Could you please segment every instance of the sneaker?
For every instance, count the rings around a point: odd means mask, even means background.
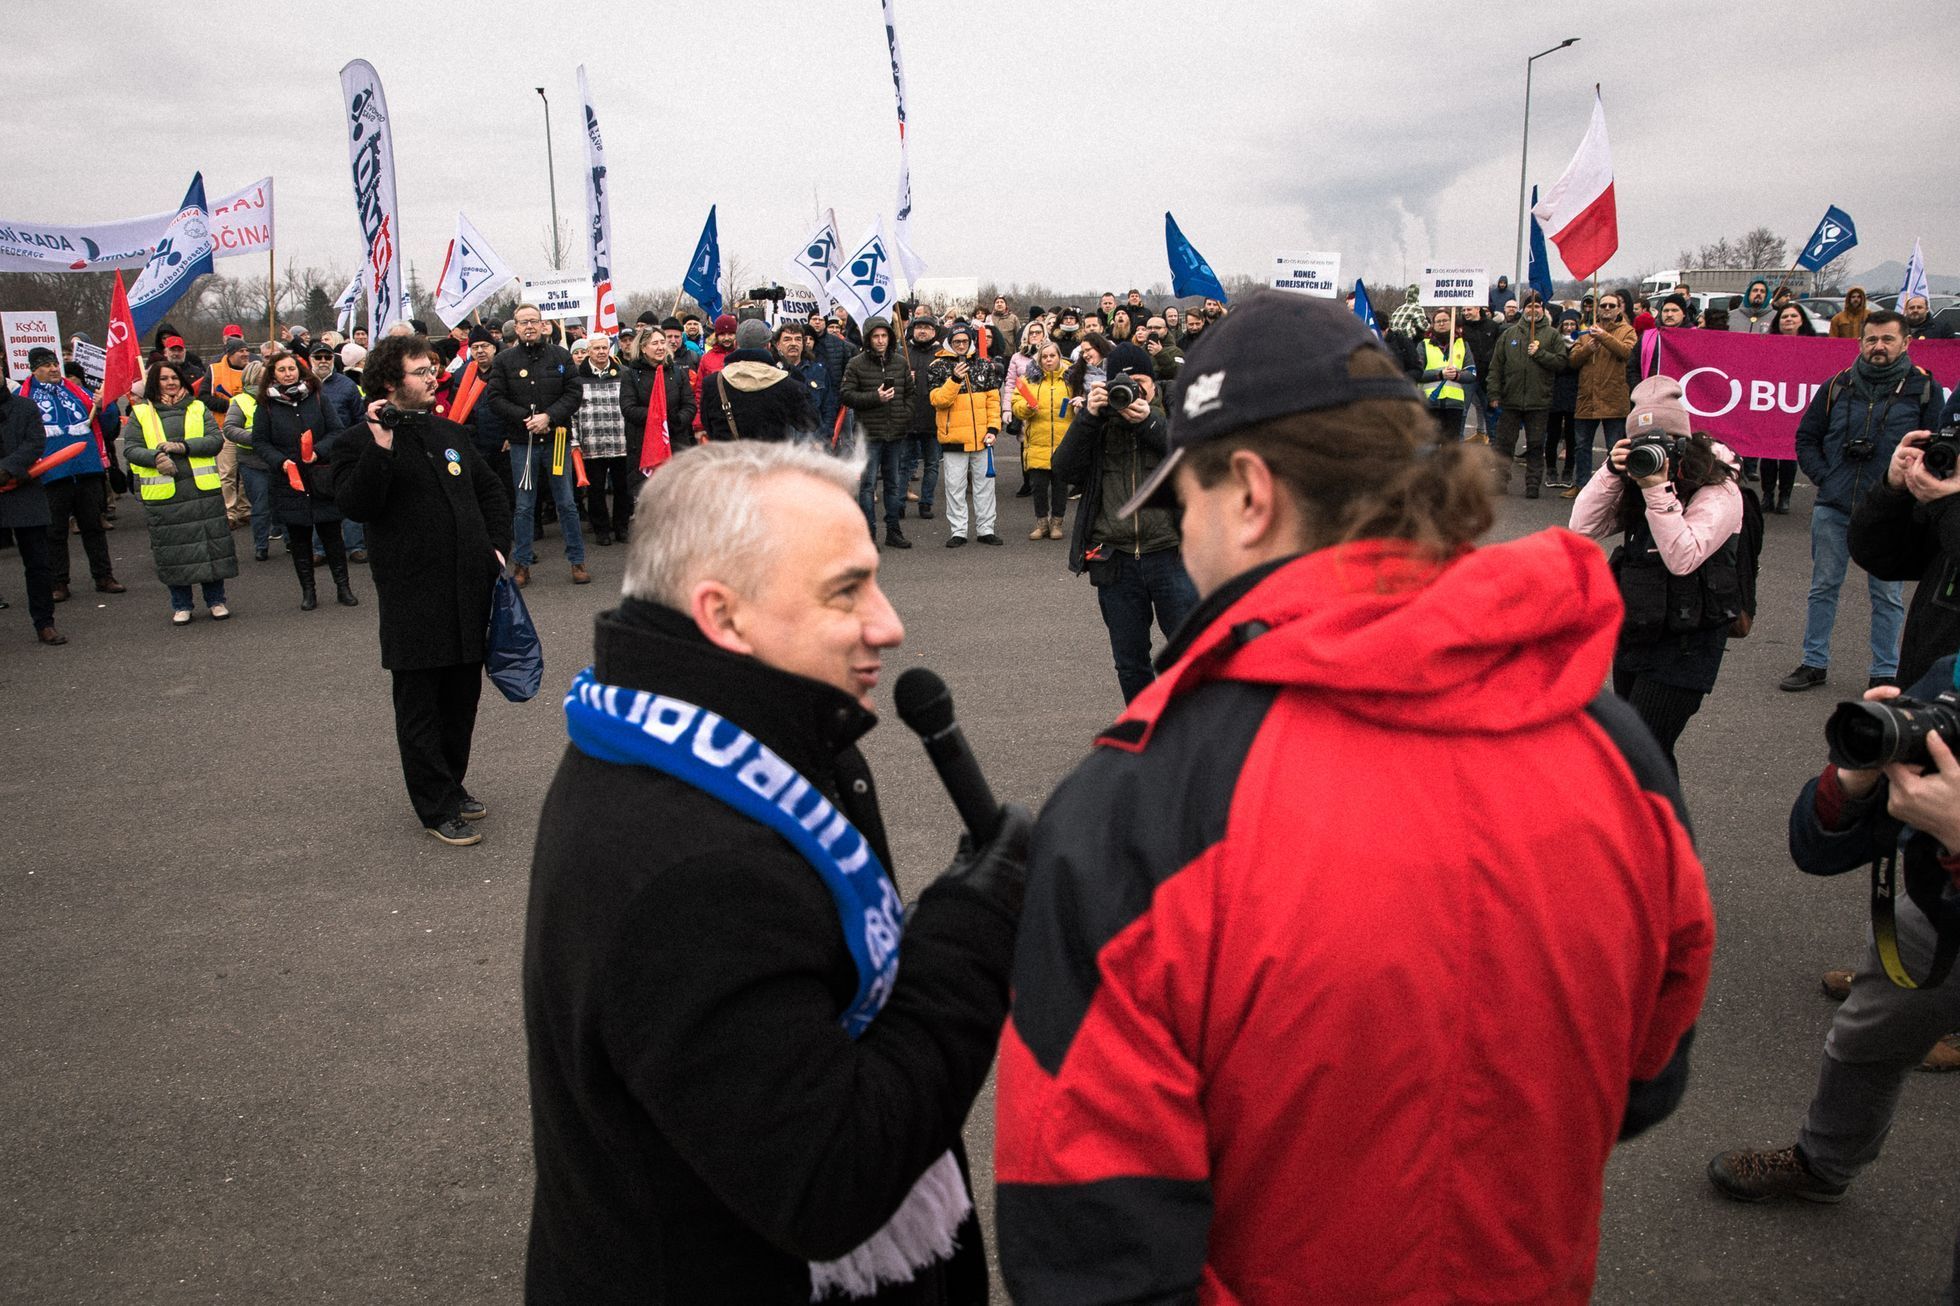
[[[995,534],[990,532],[978,536],[978,543],[985,545],[996,546],[1001,546],[1004,542]]]
[[[1799,692],[1825,685],[1827,677],[1827,669],[1800,664],[1795,670],[1779,682],[1779,689],[1788,692]]]
[[[1820,986],[1824,994],[1833,1000],[1844,1001],[1850,994],[1855,973],[1849,969],[1834,969],[1825,972],[1821,978]]]
[[[209,615],[214,620],[226,620],[231,614],[229,608],[224,602],[209,606]]]
[[[171,618],[173,625],[184,626],[190,624],[193,615],[190,610],[174,610]]]
[[[1816,1178],[1807,1167],[1795,1146],[1772,1151],[1735,1150],[1721,1154],[1712,1159],[1707,1170],[1710,1181],[1724,1195],[1739,1202],[1760,1203],[1787,1197],[1796,1197],[1819,1203],[1836,1203],[1842,1199],[1849,1184],[1830,1185]]]
[[[945,547],[949,548],[955,548],[962,547],[968,542],[965,536],[954,536],[947,539]]]
[[[894,525],[887,527],[884,543],[889,547],[900,549],[908,549],[912,547],[911,543],[904,535],[900,529]]]
[[[471,822],[482,819],[488,814],[486,805],[472,797],[466,797],[461,804],[460,813],[461,819],[466,822]]]
[[[483,836],[460,819],[453,819],[434,826],[425,827],[426,832],[432,837],[452,846],[470,846],[481,842]]]

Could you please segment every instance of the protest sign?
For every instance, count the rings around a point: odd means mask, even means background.
[[[578,276],[531,280],[525,279],[520,303],[537,307],[543,319],[584,319],[590,315],[594,285],[588,278]]]
[[[1444,267],[1425,264],[1420,281],[1420,303],[1427,307],[1457,308],[1486,306],[1488,298],[1488,276],[1485,267]]]
[[[1682,328],[1660,328],[1658,372],[1679,379],[1694,429],[1708,433],[1743,457],[1794,458],[1796,427],[1815,393],[1858,359],[1858,340],[1775,336]],[[1917,341],[1910,345],[1913,364],[1926,369],[1947,393],[1960,383],[1960,341]]]
[[[1277,254],[1275,258],[1271,282],[1272,287],[1320,297],[1333,298],[1340,294],[1338,284],[1340,257],[1338,253],[1311,252],[1298,254]]]
[[[9,377],[15,389],[29,376],[28,353],[31,348],[46,347],[60,354],[61,340],[56,313],[50,311],[29,311],[25,312],[0,313],[0,339],[4,340]]]
[[[821,310],[813,291],[800,287],[787,287],[782,302],[777,305],[778,320],[804,321]]]
[[[58,224],[0,220],[0,272],[102,271],[145,266],[178,210],[103,224]],[[215,199],[208,208],[214,258],[266,251],[272,241],[273,181],[266,177],[240,191]]]
[[[106,367],[106,348],[76,338],[71,344],[72,359],[83,371],[86,388],[93,394],[100,391],[104,382]]]

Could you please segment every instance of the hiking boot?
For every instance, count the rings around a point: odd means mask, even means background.
[[[59,603],[68,601],[71,597],[70,585],[65,584],[59,584],[52,587],[51,596],[53,602]]]
[[[483,836],[460,819],[451,819],[438,825],[425,827],[427,834],[450,846],[470,846],[481,842]]]
[[[1778,688],[1786,692],[1799,692],[1825,685],[1827,677],[1827,669],[1801,664],[1780,682]]]
[[[37,638],[40,643],[44,645],[54,646],[65,645],[68,641],[66,636],[60,633],[56,627],[51,625],[38,629]]]
[[[1760,1203],[1791,1197],[1826,1204],[1841,1201],[1849,1184],[1829,1185],[1812,1174],[1795,1145],[1772,1151],[1735,1150],[1721,1154],[1712,1159],[1707,1170],[1710,1181],[1724,1195],[1739,1202]]]
[[[1837,1001],[1844,1001],[1850,994],[1855,973],[1849,969],[1834,969],[1825,972],[1821,978],[1820,987],[1825,996]]]
[[[591,577],[584,565],[580,563],[576,563],[571,566],[570,576],[573,583],[579,585],[590,583]]]
[[[1567,500],[1576,499],[1580,492],[1580,487],[1575,485],[1563,491],[1559,497]]]
[[[885,544],[889,547],[900,549],[908,549],[912,547],[911,543],[896,525],[888,525],[885,536]]]
[[[126,592],[126,586],[112,575],[96,581],[94,586],[97,592],[119,594]]]
[[[1039,518],[1036,523],[1034,528],[1028,535],[1029,540],[1039,540],[1048,538],[1049,522],[1047,518]]]

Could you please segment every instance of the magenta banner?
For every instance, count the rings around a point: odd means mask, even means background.
[[[1804,410],[1818,389],[1857,360],[1857,341],[1816,337],[1784,337],[1681,328],[1659,329],[1659,372],[1680,379],[1693,424],[1747,457],[1793,458],[1796,428]],[[1960,341],[1916,341],[1909,351],[1914,364],[1929,371],[1949,395],[1960,381]]]

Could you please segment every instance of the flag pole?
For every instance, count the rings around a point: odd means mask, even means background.
[[[270,237],[268,243],[269,270],[268,277],[268,338],[277,341],[276,323],[276,250]]]

